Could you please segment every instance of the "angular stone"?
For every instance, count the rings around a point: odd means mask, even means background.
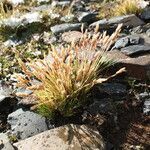
[[[8,136],[4,133],[0,133],[0,150],[14,150],[14,149],[10,142],[9,141],[9,140]]]
[[[123,48],[127,46],[128,46],[129,42],[129,41],[128,37],[122,37],[124,38],[120,38],[119,41],[118,39],[114,46],[114,48],[118,49]]]
[[[76,30],[80,30],[81,26],[81,23],[71,24],[67,23],[63,23],[65,24],[56,25],[52,27],[51,26],[51,31],[55,34],[56,34],[69,31]]]
[[[114,46],[114,48],[118,49],[123,48],[130,45],[135,45],[139,44],[140,40],[140,36],[136,35],[128,35],[130,36],[123,37],[118,40],[117,41]]]
[[[121,49],[121,52],[127,55],[132,56],[130,55],[141,54],[146,52],[150,52],[150,46],[142,45],[131,45],[133,46],[129,46]]]
[[[128,36],[130,44],[131,45],[135,45],[139,44],[140,40],[140,36],[136,35],[131,35],[129,36]]]
[[[33,112],[29,111],[24,111],[21,109],[19,109],[14,112],[8,115],[8,117],[7,121],[11,126],[11,133],[17,137],[19,139],[24,139],[35,135],[44,131],[48,129],[45,121],[47,120],[43,117]]]
[[[115,17],[112,18],[107,20],[107,19],[100,20],[91,24],[90,27],[96,27],[94,26],[99,25],[100,29],[107,29],[111,27],[116,27],[118,24],[123,23],[123,26],[129,26],[134,27],[139,26],[144,24],[145,23],[136,16],[132,14],[133,15],[127,15],[123,16]]]
[[[81,32],[77,31],[69,31],[71,32],[66,32],[62,34],[62,40],[68,43],[70,43],[74,41],[75,42],[77,42],[83,35]]]
[[[84,125],[79,125],[67,124],[69,125],[61,126],[61,127],[49,130],[35,136],[19,142],[18,143],[14,143],[14,146],[19,150],[31,150],[29,149],[36,150],[91,150],[104,150],[105,148],[105,144],[103,140],[101,135],[98,132],[98,131],[88,127]]]
[[[90,22],[90,23],[94,21],[95,21],[97,13],[87,12],[79,12],[78,17],[78,21],[81,22]]]
[[[114,104],[114,103],[111,99],[107,98],[107,99],[94,100],[94,103],[90,105],[87,109],[90,114],[99,114],[97,113],[104,114],[109,114],[114,112],[114,108],[112,104]]]
[[[125,85],[118,83],[104,83],[98,86],[100,93],[105,93],[112,97],[113,96],[117,97],[118,95],[119,97],[122,96],[126,95],[127,92],[126,87]]]
[[[129,76],[135,78],[143,80],[150,80],[150,54],[146,54],[142,56],[131,57],[127,56],[119,51],[117,50],[113,50],[108,53],[108,58],[115,60],[118,63],[116,64],[119,68],[122,67],[126,67],[127,72]]]

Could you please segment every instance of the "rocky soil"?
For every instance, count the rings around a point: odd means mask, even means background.
[[[139,15],[131,14],[120,16],[98,17],[100,7],[101,9],[102,0],[76,0],[72,2],[71,0],[29,0],[9,0],[7,12],[0,13],[0,150],[68,150],[66,149],[75,150],[121,150],[146,150],[150,149],[150,63],[150,6],[149,1],[143,0],[139,3],[144,10]],[[19,92],[31,94],[32,91],[16,87],[16,80],[13,75],[16,72],[22,74],[16,58],[19,57],[24,61],[28,59],[42,58],[48,51],[50,45],[53,44],[57,46],[79,40],[83,35],[81,31],[82,26],[92,34],[95,27],[99,26],[99,32],[107,31],[110,35],[120,23],[123,23],[122,30],[117,40],[108,53],[108,57],[118,62],[104,74],[107,76],[122,67],[126,67],[127,72],[118,76],[110,81],[94,87],[91,98],[92,102],[78,114],[75,116],[66,118],[58,116],[52,120],[42,116],[35,111],[31,111],[30,107],[34,105],[35,101],[33,95],[23,98],[17,97],[15,93]],[[116,3],[110,1],[105,4],[113,6]]]

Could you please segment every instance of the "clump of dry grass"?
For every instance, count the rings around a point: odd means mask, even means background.
[[[6,0],[4,0],[0,2],[0,19],[6,18],[6,17],[10,16],[13,11],[13,7],[11,3]]]
[[[100,72],[111,65],[112,65],[112,61],[106,57],[107,51],[116,39],[120,31],[121,25],[119,25],[115,32],[110,36],[106,35],[106,32],[102,33],[96,33],[92,36],[86,32],[82,38],[78,43],[74,43],[74,42],[70,45],[66,47],[57,48],[52,46],[47,57],[42,60],[38,59],[39,60],[28,62],[30,63],[24,64],[20,59],[19,62],[26,77],[21,76],[16,74],[18,81],[18,86],[24,87],[33,91],[36,96],[38,100],[37,106],[43,115],[48,115],[52,116],[55,112],[59,112],[62,116],[69,116],[74,114],[76,109],[83,106],[87,101],[87,95],[91,88],[96,84],[101,83],[109,79],[104,78],[100,78]],[[36,85],[32,83],[33,77],[40,81],[40,84]],[[99,50],[96,49],[99,47]]]
[[[138,0],[120,0],[116,6],[113,11],[114,12],[114,16],[117,16],[130,14],[134,14],[138,15],[142,10],[138,4]]]

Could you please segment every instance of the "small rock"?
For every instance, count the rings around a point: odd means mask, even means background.
[[[133,46],[129,46],[121,49],[121,52],[127,55],[131,56],[132,55],[139,54],[143,53],[148,52],[150,51],[150,46],[142,45],[131,45]]]
[[[68,15],[62,17],[60,20],[66,23],[73,21],[75,18],[76,17],[72,14],[68,14]]]
[[[8,0],[15,6],[16,6],[20,4],[23,4],[24,2],[24,0]]]
[[[20,40],[19,42],[17,39],[9,39],[3,43],[5,45],[3,46],[9,47],[13,46],[14,47],[19,45],[23,43],[24,42]]]
[[[33,112],[29,111],[24,111],[21,109],[19,109],[14,112],[8,115],[7,122],[10,124],[11,128],[11,133],[17,137],[19,139],[24,139],[35,135],[48,129],[45,121],[47,120],[43,117]]]
[[[75,0],[75,1],[71,3],[72,10],[73,12],[76,11],[85,11],[86,7],[85,9],[85,2],[82,0]],[[87,1],[88,0],[86,0],[86,1]]]
[[[131,34],[139,34],[143,33],[143,30],[142,26],[139,26],[135,27],[130,30]]]
[[[54,9],[56,6],[60,6],[64,7],[70,5],[70,0],[68,0],[56,1],[54,0],[51,5]]]
[[[143,110],[144,114],[148,114],[146,115],[150,114],[150,99],[147,99],[146,101],[145,99],[144,106]]]
[[[55,34],[61,33],[74,30],[80,30],[81,26],[81,23],[71,24],[67,23],[63,23],[65,24],[56,25],[52,27],[51,26],[51,31]]]
[[[125,85],[118,83],[104,83],[98,86],[100,94],[101,93],[105,93],[111,96],[112,98],[112,96],[116,97],[120,96],[118,97],[126,95],[127,91],[127,89],[126,85]]]
[[[0,22],[0,26],[5,26],[8,27],[6,26],[13,28],[14,28],[20,25],[22,21],[21,18],[10,17],[10,18],[5,19],[1,19]]]
[[[56,42],[57,41],[56,37],[51,35],[52,34],[48,32],[44,32],[42,37],[41,38],[42,41],[46,44],[52,44]]]
[[[37,97],[32,94],[28,96],[21,99],[18,103],[19,105],[28,106],[32,106],[38,103],[37,98]]]
[[[41,22],[42,20],[42,18],[39,12],[29,12],[31,13],[27,13],[19,17],[12,17],[5,19],[1,19],[0,22],[0,26],[2,26],[14,28],[19,27],[21,24],[22,26],[25,25],[37,22]]]
[[[24,24],[30,24],[36,22],[41,22],[41,16],[39,12],[31,12],[29,13],[24,14],[26,15],[21,16],[22,22]]]
[[[139,94],[139,99],[144,100],[147,98],[150,98],[150,93],[146,92],[142,93]]]
[[[150,37],[150,30],[149,28],[146,32],[147,36]]]
[[[95,21],[97,13],[87,12],[79,12],[78,17],[78,21],[81,22],[86,22],[90,23],[94,21]]]
[[[98,132],[98,131],[88,127],[84,125],[79,125],[67,124],[69,125],[61,126],[61,127],[49,130],[35,136],[19,142],[14,144],[15,147],[20,150],[30,150],[32,146],[32,150],[68,150],[66,149],[75,150],[86,150],[90,149],[95,150],[104,150],[105,148],[105,144],[103,140],[101,135]]]
[[[118,39],[114,46],[114,48],[118,49],[123,48],[127,46],[128,46],[129,42],[129,41],[128,37],[122,37],[124,38],[120,38],[119,41]]]
[[[94,100],[94,103],[92,104],[87,108],[88,112],[90,112],[90,114],[94,114],[92,115],[100,113],[101,114],[109,114],[114,112],[114,109],[112,103],[115,103],[110,99],[103,99],[97,100],[98,99]]]
[[[37,0],[37,2],[38,4],[45,3],[49,2],[49,0]]]
[[[128,36],[130,43],[130,45],[135,45],[139,44],[140,40],[140,37],[137,35],[131,35],[129,36]]]
[[[8,136],[4,133],[0,133],[0,150],[14,150],[14,149],[10,142],[9,141],[9,140]]]
[[[130,45],[135,45],[139,44],[140,40],[140,37],[137,35],[131,35],[121,38],[118,40],[117,41],[114,46],[114,48],[118,49],[123,48]]]
[[[62,34],[62,40],[68,43],[70,43],[74,41],[75,42],[77,42],[83,35],[81,32],[77,31],[69,31],[71,32],[66,32]]]
[[[20,87],[17,89],[16,90],[16,95],[20,96],[19,95],[19,94],[26,95],[24,96],[29,95],[33,93],[33,91]]]

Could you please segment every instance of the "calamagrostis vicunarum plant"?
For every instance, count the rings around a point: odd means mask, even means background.
[[[42,60],[38,60],[25,64],[21,60],[20,63],[22,69],[26,76],[26,78],[21,76],[17,75],[18,81],[18,85],[26,88],[32,90],[37,97],[38,101],[37,107],[42,108],[43,114],[47,110],[50,114],[56,111],[60,113],[65,116],[72,115],[75,113],[75,109],[83,105],[84,102],[86,102],[86,95],[92,87],[96,84],[101,83],[108,80],[104,78],[100,78],[100,71],[106,68],[113,63],[106,57],[107,51],[116,39],[116,38],[120,31],[121,25],[119,25],[114,33],[110,36],[106,35],[106,31],[102,34],[96,33],[91,36],[86,32],[83,35],[83,36],[78,43],[72,43],[70,46],[58,48],[51,46],[51,50],[49,52],[48,56]],[[40,81],[39,85],[32,84],[32,79],[35,78]]]
[[[116,6],[113,11],[114,11],[114,15],[117,16],[125,15],[130,14],[134,14],[138,15],[142,12],[142,8],[138,5],[140,4],[138,4],[139,0],[120,0],[118,4],[117,6],[116,4]]]

